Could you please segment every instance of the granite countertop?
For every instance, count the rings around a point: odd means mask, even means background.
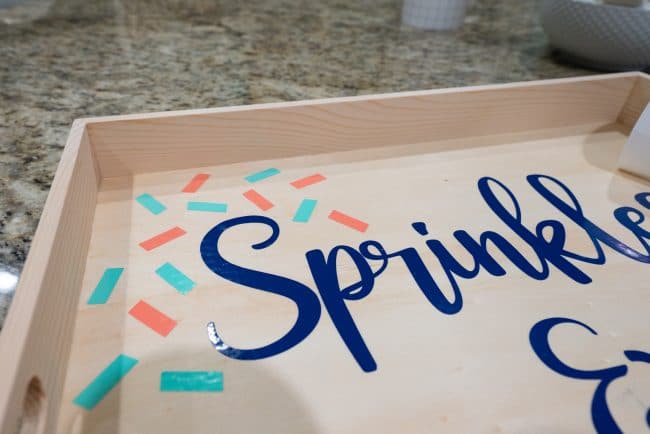
[[[11,300],[15,277],[20,274],[72,121],[79,117],[197,108],[518,81],[581,75],[593,73],[557,62],[550,53],[537,17],[538,0],[474,0],[463,27],[455,33],[424,32],[400,25],[401,0],[241,0],[24,0],[18,5],[5,7],[11,0],[0,0],[0,242],[0,328]]]

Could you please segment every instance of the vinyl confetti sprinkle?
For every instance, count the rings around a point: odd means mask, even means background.
[[[170,263],[168,262],[157,268],[156,272],[160,277],[179,292],[184,295],[190,292],[196,285],[190,278]]]
[[[324,176],[320,174],[314,174],[307,177],[299,179],[290,183],[293,187],[297,189],[301,189],[306,187],[326,180]]]
[[[189,182],[182,190],[182,192],[189,193],[194,193],[209,179],[210,175],[204,173],[200,173],[193,177]]]
[[[223,213],[227,212],[227,204],[223,203],[211,202],[200,202],[192,201],[187,203],[187,210],[191,211],[214,212]]]
[[[161,372],[160,387],[161,392],[219,392],[223,391],[223,376],[222,372],[214,371],[165,371]]]
[[[164,337],[168,336],[171,331],[176,327],[177,322],[143,300],[141,300],[129,310],[129,314],[136,319],[157,333]]]
[[[270,168],[257,172],[247,176],[244,178],[247,182],[252,183],[258,182],[280,173],[279,169],[273,168]]]
[[[91,305],[104,304],[107,302],[125,268],[107,268],[103,274],[91,295],[87,301],[87,304]]]
[[[309,221],[312,215],[317,204],[317,200],[309,199],[304,199],[299,206],[292,220],[295,222],[305,223]]]
[[[136,196],[136,201],[141,205],[152,213],[152,214],[157,215],[161,213],[166,210],[166,207],[160,202],[148,193],[144,193],[137,197]]]
[[[139,244],[144,250],[150,251],[175,239],[186,234],[186,231],[181,228],[177,226],[144,241]]]
[[[263,196],[254,190],[251,189],[242,194],[246,198],[264,212],[270,209],[275,205]]]
[[[91,410],[97,406],[105,397],[131,370],[138,362],[138,360],[123,354],[120,354],[89,383],[83,391],[82,390],[72,402],[87,410]]]
[[[336,210],[333,210],[328,217],[330,219],[336,222],[356,230],[360,232],[365,232],[369,225],[367,223]]]

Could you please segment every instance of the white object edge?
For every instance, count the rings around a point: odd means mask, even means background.
[[[650,180],[650,104],[648,104],[636,123],[630,134],[629,138],[624,147],[619,162],[619,169],[629,172]]]

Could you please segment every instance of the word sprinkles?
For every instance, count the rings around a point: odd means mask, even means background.
[[[473,259],[472,267],[463,266],[440,240],[427,238],[424,243],[442,266],[445,280],[454,292],[450,299],[442,291],[437,276],[433,276],[415,247],[388,252],[378,240],[363,241],[358,247],[337,244],[327,254],[317,249],[306,252],[305,258],[316,286],[315,290],[300,282],[278,275],[241,267],[225,259],[221,252],[221,236],[227,231],[249,225],[264,225],[272,229],[269,237],[251,246],[254,250],[263,250],[273,245],[280,235],[279,224],[272,218],[256,215],[233,218],[217,224],[204,237],[200,246],[201,258],[211,271],[229,281],[290,299],[299,310],[292,328],[283,336],[265,346],[252,349],[235,349],[222,340],[214,323],[208,324],[208,333],[213,346],[226,357],[242,360],[253,360],[271,357],[292,348],[308,337],[318,324],[321,313],[321,301],[346,346],[362,370],[366,372],[376,371],[377,365],[345,303],[364,299],[372,290],[376,280],[392,262],[399,261],[405,264],[417,286],[433,307],[443,314],[452,315],[460,312],[464,304],[459,280],[475,278],[482,270],[493,276],[505,276],[507,271],[488,251],[488,247],[495,248],[525,275],[537,280],[548,279],[552,266],[575,282],[588,285],[592,280],[578,264],[604,265],[606,261],[604,245],[635,262],[650,263],[650,232],[641,226],[646,217],[638,208],[623,206],[613,211],[614,218],[635,236],[641,247],[640,251],[626,244],[605,231],[585,215],[577,198],[565,184],[550,176],[535,174],[526,178],[533,190],[563,215],[584,231],[593,245],[593,251],[587,254],[570,251],[566,245],[566,229],[560,221],[550,219],[539,221],[532,230],[524,225],[518,199],[507,186],[495,178],[483,177],[477,183],[480,195],[490,210],[535,253],[528,258],[500,233],[487,230],[475,238],[463,229],[453,232],[454,237]],[[359,274],[359,281],[342,288],[337,271],[337,262],[341,254],[351,259]],[[643,208],[650,209],[650,193],[638,193],[634,199]],[[425,222],[413,222],[411,227],[422,237],[429,235]],[[499,197],[509,199],[509,206],[504,205]],[[558,196],[554,190],[564,193]]]

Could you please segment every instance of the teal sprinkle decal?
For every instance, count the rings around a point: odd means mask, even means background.
[[[187,203],[187,211],[195,211],[214,212],[223,213],[227,212],[227,204],[223,203],[209,202],[198,202],[192,201]]]
[[[105,304],[108,300],[121,275],[122,275],[124,268],[107,268],[100,279],[93,292],[87,301],[89,305]]]
[[[168,262],[156,269],[157,274],[182,294],[185,295],[195,287],[196,283],[174,266]]]
[[[278,169],[274,168],[269,168],[262,171],[254,173],[245,177],[245,180],[249,182],[250,183],[254,183],[265,179],[278,174],[281,172]]]
[[[148,193],[144,193],[137,197],[136,196],[136,201],[152,213],[156,215],[161,213],[166,210],[166,207],[160,202]]]
[[[317,204],[317,200],[309,199],[304,199],[301,203],[296,212],[293,218],[293,221],[296,222],[304,223],[308,222]]]
[[[165,371],[161,373],[160,388],[160,392],[219,392],[223,391],[223,376],[222,372],[212,371]]]
[[[122,379],[138,362],[137,359],[121,354],[120,354],[73,400],[74,403],[88,410],[92,410]]]

